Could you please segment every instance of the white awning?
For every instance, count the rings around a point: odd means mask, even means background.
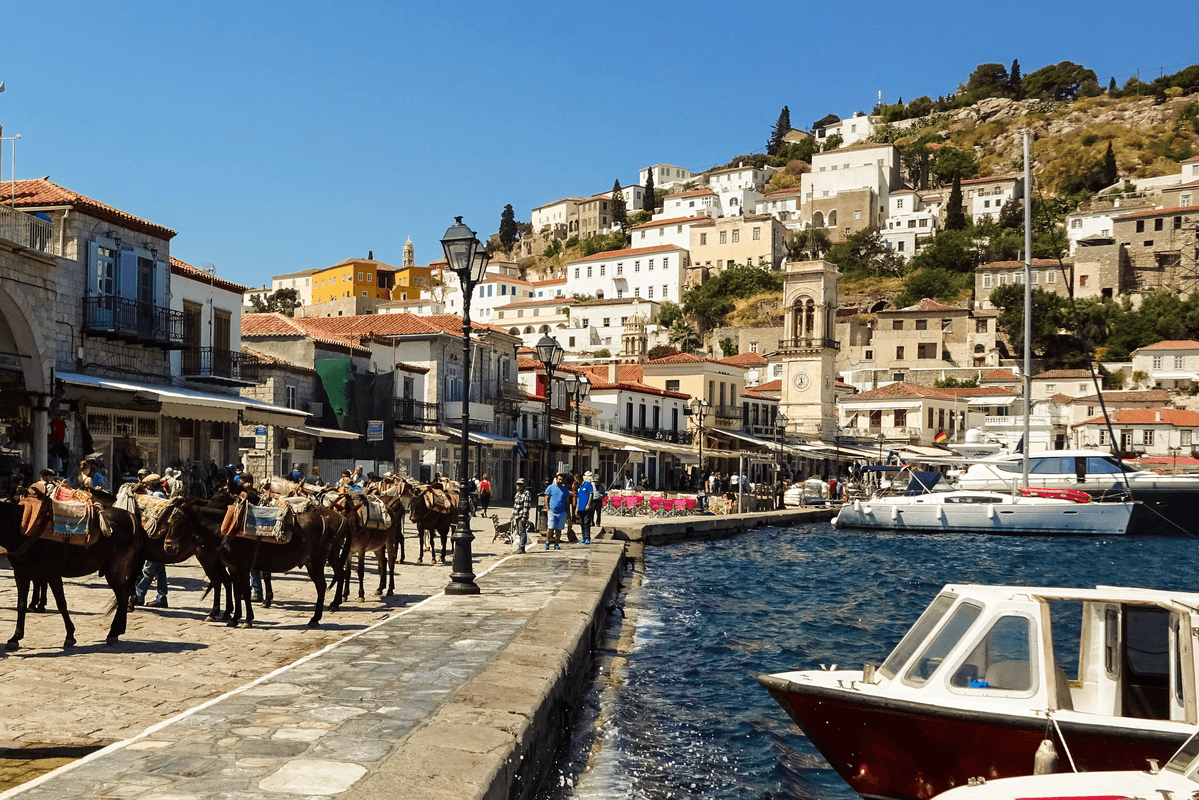
[[[74,386],[132,394],[141,399],[161,403],[160,413],[166,416],[194,420],[237,423],[240,414],[246,407],[244,399],[236,396],[211,394],[178,387],[127,381],[69,372],[56,372],[57,379]],[[305,414],[296,412],[302,418]],[[295,418],[287,420],[295,423]]]
[[[242,421],[246,423],[286,426],[304,424],[309,415],[305,412],[295,409],[275,405],[251,398],[243,397],[239,399],[244,403],[244,410],[242,414]]]
[[[511,437],[506,437],[494,434],[476,431],[469,431],[469,439],[472,443],[488,445],[503,448],[510,448],[515,447],[517,440]],[[449,429],[443,428],[451,438],[460,439],[460,431],[454,431]]]
[[[692,452],[692,448],[686,445],[653,440],[649,440],[589,427],[580,427],[579,432],[581,437],[596,440],[616,450],[622,450],[630,446],[639,449],[644,452],[664,452],[679,456],[683,456]],[[574,427],[563,424],[554,424],[553,430],[573,435]],[[636,452],[630,450],[626,452]]]
[[[722,434],[766,449],[778,451],[781,447],[781,443],[765,440],[729,430],[717,428],[706,429],[706,432]]]
[[[313,426],[305,426],[301,427],[288,427],[287,430],[297,433],[313,436],[319,438],[342,439],[360,439],[362,435],[358,433],[351,432],[334,429],[321,428]]]

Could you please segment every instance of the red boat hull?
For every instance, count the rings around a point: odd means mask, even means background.
[[[976,777],[991,779],[1032,775],[1036,750],[1047,735],[1055,741],[1059,758],[1059,771],[1070,771],[1070,761],[1060,738],[1045,718],[1023,718],[1018,716],[961,711],[783,681],[770,675],[758,678],[842,778],[860,795],[901,800],[926,800]],[[1078,771],[1143,770],[1149,757],[1164,763],[1186,739],[1186,734],[1140,730],[1132,731],[1095,724],[1058,723]]]

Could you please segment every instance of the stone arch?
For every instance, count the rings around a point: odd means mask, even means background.
[[[52,312],[55,307],[52,297],[38,298],[18,297],[12,293],[13,284],[7,282],[6,286],[0,286],[0,349],[20,356],[21,368],[26,391],[37,394],[49,394],[52,390],[50,379],[51,346],[45,339],[47,333],[46,326],[33,327],[24,309],[39,309]]]
[[[815,317],[816,307],[813,297],[804,294],[796,296],[791,309],[791,338],[797,340],[804,340],[813,338],[816,326]]]
[[[550,325],[542,325],[538,332],[544,334],[550,334]]]
[[[835,209],[828,212],[826,227],[833,228],[837,227],[837,212]]]
[[[527,326],[524,330],[525,335],[526,334],[533,334],[534,330],[532,326]]]
[[[976,344],[974,350],[975,354],[980,354],[985,353],[985,348],[983,344]]]
[[[816,211],[812,213],[811,227],[816,228],[825,228],[825,218],[823,213],[819,211]]]
[[[604,290],[600,289],[598,289],[595,295],[597,299],[604,299]]]
[[[519,335],[520,333],[519,329],[515,327],[509,329],[508,333],[512,335]]]

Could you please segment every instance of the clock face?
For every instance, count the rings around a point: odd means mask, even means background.
[[[798,390],[802,391],[808,388],[810,381],[809,376],[803,372],[799,372],[794,377],[793,381],[794,385]]]

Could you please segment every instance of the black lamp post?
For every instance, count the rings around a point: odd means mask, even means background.
[[[544,465],[546,487],[554,479],[550,464],[550,437],[552,414],[552,384],[554,372],[561,362],[564,356],[564,351],[560,344],[546,333],[538,342],[535,348],[546,373],[546,407]]]
[[[565,388],[574,403],[575,419],[575,443],[573,463],[574,471],[577,475],[580,471],[579,444],[579,430],[581,414],[579,404],[589,396],[591,385],[589,379],[584,375],[580,375],[576,373],[572,373],[564,379]]]
[[[472,548],[473,536],[470,529],[471,514],[465,484],[469,477],[469,413],[471,382],[471,341],[470,306],[475,285],[485,276],[490,256],[471,230],[462,223],[462,217],[457,215],[455,224],[448,229],[441,241],[448,266],[458,277],[463,298],[463,320],[462,331],[464,353],[461,407],[461,443],[459,509],[459,520],[452,537],[453,547],[452,573],[445,589],[447,595],[479,594],[480,589],[474,581]]]
[[[705,480],[704,475],[703,446],[703,421],[710,406],[709,401],[698,398],[692,398],[689,402],[689,406],[696,420],[698,428],[699,450],[699,467],[701,483]]]

